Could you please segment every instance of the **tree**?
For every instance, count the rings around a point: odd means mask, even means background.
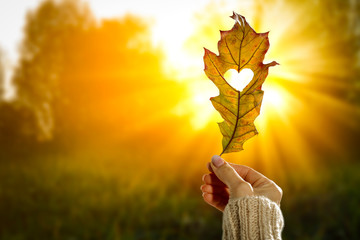
[[[76,1],[65,1],[59,2],[48,0],[41,3],[35,11],[28,13],[27,18],[27,23],[25,29],[25,36],[21,47],[20,56],[20,60],[14,76],[14,83],[17,88],[17,95],[19,102],[31,109],[35,113],[37,120],[37,131],[40,138],[47,139],[51,139],[53,127],[53,113],[52,104],[59,95],[58,83],[59,83],[61,69],[64,64],[64,60],[63,55],[64,45],[72,35],[80,31],[84,31],[94,24],[94,19],[85,6]]]
[[[66,142],[79,138],[83,141],[91,136],[123,135],[125,131],[129,131],[132,125],[153,115],[153,111],[173,107],[170,103],[175,101],[179,95],[179,84],[165,78],[162,73],[162,55],[160,50],[152,47],[148,32],[148,27],[142,19],[132,16],[126,16],[120,19],[104,20],[96,24],[94,18],[87,7],[77,2],[65,1],[59,3],[49,0],[44,2],[33,12],[28,15],[24,38],[21,50],[21,60],[14,79],[20,101],[32,108],[38,118],[38,128],[43,138],[48,139],[54,138]],[[159,90],[151,91],[158,88],[163,91],[159,98]]]

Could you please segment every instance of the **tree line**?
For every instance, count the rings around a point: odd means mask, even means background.
[[[165,78],[162,69],[162,54],[161,50],[152,46],[149,36],[149,27],[144,20],[130,15],[117,19],[107,19],[99,21],[93,15],[87,5],[78,1],[56,1],[48,0],[43,2],[34,10],[27,14],[23,40],[20,49],[20,57],[12,80],[17,92],[16,99],[10,102],[2,101],[0,105],[0,148],[4,151],[10,148],[20,151],[24,146],[50,142],[57,145],[63,145],[85,140],[90,137],[102,135],[109,137],[115,135],[121,136],[123,131],[129,129],[134,122],[151,114],[151,106],[157,109],[169,107],[157,96],[149,96],[149,100],[144,99],[151,90],[160,86],[176,91],[176,83]],[[3,76],[3,71],[0,67],[0,76]],[[168,99],[164,102],[170,102],[174,100]]]

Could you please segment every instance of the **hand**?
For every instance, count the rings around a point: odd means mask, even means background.
[[[203,194],[204,201],[223,212],[229,200],[239,198],[246,196],[264,196],[275,202],[279,205],[282,197],[282,189],[272,181],[260,173],[246,166],[228,163],[221,158],[220,156],[214,155],[211,163],[208,163],[208,168],[211,173],[203,175],[203,181],[204,183],[201,187]]]

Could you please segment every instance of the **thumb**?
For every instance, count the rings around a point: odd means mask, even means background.
[[[231,166],[219,156],[215,154],[212,158],[211,165],[213,171],[218,178],[231,189],[233,189],[237,188],[240,184],[245,182],[232,166]]]

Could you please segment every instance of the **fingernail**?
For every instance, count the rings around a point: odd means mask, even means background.
[[[212,158],[212,162],[214,166],[218,168],[219,167],[223,165],[224,164],[224,160],[219,156],[218,155],[214,155]]]

